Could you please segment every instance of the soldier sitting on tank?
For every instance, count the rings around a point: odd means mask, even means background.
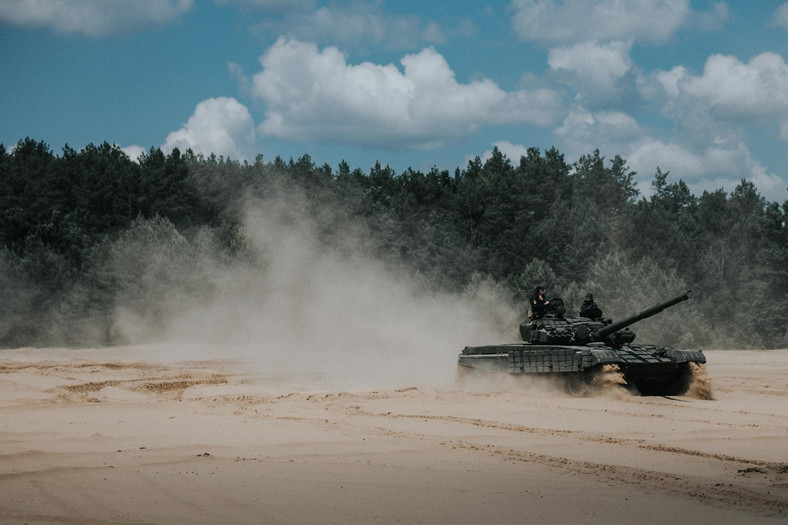
[[[540,286],[535,289],[530,301],[530,318],[534,320],[543,318],[547,310],[547,307],[551,302],[545,299],[545,291],[544,287]]]
[[[598,319],[602,317],[602,312],[595,302],[591,293],[587,293],[584,301],[580,308],[580,316],[588,318],[593,320]]]

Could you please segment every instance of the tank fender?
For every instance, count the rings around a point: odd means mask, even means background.
[[[589,357],[589,365],[583,367],[586,368],[600,364],[621,363],[624,362],[619,353],[612,349],[602,348],[593,348],[587,350]]]
[[[701,351],[697,350],[676,349],[670,348],[665,348],[660,352],[666,357],[677,363],[693,362],[700,363],[706,363],[706,357]]]

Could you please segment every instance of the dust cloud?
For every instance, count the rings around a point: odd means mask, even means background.
[[[438,386],[454,380],[457,356],[465,345],[514,341],[519,314],[493,285],[484,281],[472,285],[462,294],[438,292],[420,281],[418,275],[391,268],[371,254],[373,234],[360,225],[346,227],[347,235],[332,230],[328,241],[321,217],[308,209],[307,202],[292,195],[281,195],[272,199],[249,201],[244,209],[244,231],[254,256],[244,264],[221,265],[200,261],[203,284],[211,293],[173,300],[166,289],[158,292],[166,306],[164,328],[154,342],[179,359],[220,358],[241,363],[264,380],[294,382],[301,388],[362,389],[413,385]],[[133,340],[140,331],[133,316],[120,314],[116,325]]]
[[[708,374],[706,366],[704,364],[690,363],[691,379],[688,392],[691,397],[704,400],[713,400],[712,383],[711,378]]]

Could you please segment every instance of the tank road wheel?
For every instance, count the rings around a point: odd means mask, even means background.
[[[565,390],[573,397],[584,397],[588,395],[590,385],[585,374],[581,372],[574,372],[570,373],[567,373],[565,377]]]

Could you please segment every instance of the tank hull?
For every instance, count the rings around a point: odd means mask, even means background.
[[[646,395],[678,395],[684,393],[689,385],[690,363],[703,364],[707,360],[701,351],[678,349],[649,345],[624,345],[618,348],[612,348],[606,345],[593,343],[585,346],[559,345],[540,345],[525,343],[507,344],[465,348],[457,359],[460,366],[492,372],[503,372],[515,374],[531,374],[563,377],[575,390],[578,384],[590,382],[595,374],[601,371],[605,365],[617,365],[628,387],[633,387],[640,393]]]

